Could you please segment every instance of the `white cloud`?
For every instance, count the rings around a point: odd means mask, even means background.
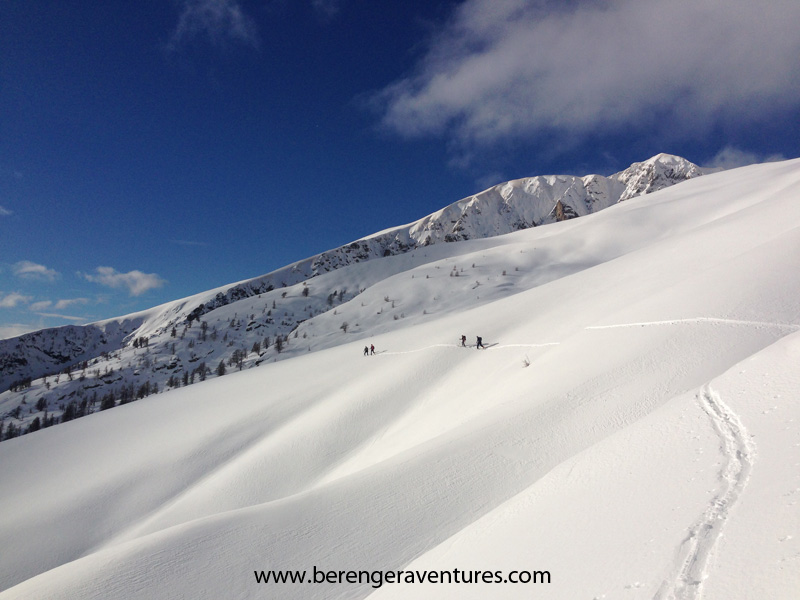
[[[771,111],[800,105],[800,4],[794,0],[772,0],[767,4],[747,0],[607,0],[602,2],[539,0],[467,0],[459,5],[449,23],[435,38],[413,74],[389,86],[373,99],[382,109],[384,125],[405,136],[449,135],[462,142],[483,143],[544,132],[582,134],[626,128],[662,128],[679,137],[697,136],[721,120],[762,118]]]
[[[172,35],[169,46],[173,51],[185,43],[198,38],[204,38],[216,45],[223,45],[228,42],[232,41],[253,47],[259,47],[259,39],[256,26],[253,20],[245,14],[237,0],[182,0],[183,9],[179,18],[178,24]]]
[[[117,272],[113,267],[98,267],[95,274],[82,274],[84,278],[90,281],[113,288],[127,288],[131,296],[138,296],[150,290],[163,286],[167,282],[156,274],[149,274],[136,270],[125,273]]]
[[[71,299],[62,299],[57,301],[54,307],[55,310],[62,310],[71,306],[76,305],[83,305],[88,304],[89,300],[85,298],[75,298]]]
[[[14,213],[10,210],[0,205],[0,216],[9,216],[13,214]]]
[[[729,146],[721,150],[711,160],[707,166],[712,167],[727,169],[735,168],[752,164],[785,160],[782,155],[777,154],[765,156],[750,152],[745,151]]]
[[[12,292],[5,295],[0,291],[0,308],[14,308],[18,305],[22,303],[26,303],[33,299],[29,296],[26,296],[16,292]]]
[[[52,307],[56,310],[63,310],[71,306],[78,305],[84,305],[89,303],[89,300],[85,298],[76,298],[72,299],[62,299],[55,302],[48,300],[32,303],[29,307],[30,310],[34,312],[39,312]]]
[[[22,324],[6,324],[4,325],[0,325],[0,339],[7,339],[17,337],[30,332],[40,329],[39,327]]]
[[[51,313],[45,313],[41,312],[36,314],[40,316],[50,318],[55,318],[67,320],[77,322],[84,322],[87,320],[83,317],[78,317],[66,315]]]
[[[29,307],[30,310],[34,312],[39,312],[47,309],[52,306],[52,301],[40,301],[38,302],[32,303]]]
[[[36,263],[27,260],[16,263],[13,268],[16,276],[27,279],[35,279],[53,281],[58,277],[58,272]]]

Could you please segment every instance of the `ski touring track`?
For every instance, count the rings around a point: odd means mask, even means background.
[[[788,323],[777,323],[709,317],[696,317],[694,318],[687,318],[657,321],[593,326],[586,327],[587,330],[593,330],[636,327],[667,325],[698,323],[706,323],[741,326],[770,327],[795,331],[800,330],[800,325]]]
[[[708,574],[710,557],[735,504],[747,485],[756,455],[756,446],[736,413],[706,384],[696,396],[699,407],[708,415],[719,438],[723,461],[719,476],[721,488],[689,531],[688,535],[678,549],[672,573],[662,584],[654,598],[656,600],[699,600],[702,596],[702,585]]]
[[[736,326],[759,327],[768,327],[791,331],[800,331],[800,325],[792,323],[778,323],[759,321],[728,319],[713,317],[695,317],[656,321],[587,326],[584,330],[597,330],[625,328],[705,323]],[[376,351],[375,356],[408,354],[427,351],[437,348],[462,348],[460,343],[451,344],[441,343],[414,349],[401,351]],[[524,344],[520,343],[510,344],[487,343],[485,350],[499,350],[513,348],[536,348],[560,345],[560,342],[547,342],[545,343],[534,343]],[[475,343],[466,345],[466,348],[475,348]]]
[[[438,348],[462,348],[461,344],[436,344],[425,347],[403,351],[376,351],[375,356],[380,356],[399,355],[416,353]],[[508,348],[535,348],[561,345],[559,342],[551,342],[549,343],[527,344],[507,344],[499,345],[487,343],[485,350],[496,350]],[[464,347],[468,349],[474,349],[475,345],[471,344]]]

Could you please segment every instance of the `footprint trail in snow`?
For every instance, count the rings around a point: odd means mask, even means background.
[[[655,597],[656,600],[695,600],[702,597],[702,585],[708,574],[709,559],[734,506],[748,482],[756,454],[756,447],[738,416],[709,386],[705,386],[697,397],[699,405],[710,418],[720,439],[723,462],[719,476],[722,486],[698,520],[692,527],[678,550],[675,569],[670,577],[664,581]]]

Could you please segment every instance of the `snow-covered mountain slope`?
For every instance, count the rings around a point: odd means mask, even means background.
[[[288,344],[293,358],[194,384],[0,443],[0,548],[0,599],[321,598],[798,598],[800,415],[800,303],[800,159],[712,174],[578,219],[496,237],[433,246],[327,273],[311,281],[309,295],[287,285],[281,313],[332,287],[354,289],[374,276],[375,283],[300,326]],[[291,570],[310,579],[315,568],[327,572],[324,583],[257,583],[254,571]],[[482,336],[487,350],[459,347],[459,335]],[[503,582],[509,579],[545,578],[549,584]],[[363,346],[375,344],[377,355],[363,357]]]
[[[392,253],[437,243],[489,237],[587,215],[606,208],[621,201],[656,191],[715,170],[703,169],[680,157],[660,153],[645,162],[635,163],[625,170],[610,176],[592,175],[581,177],[566,175],[539,176],[511,181],[494,186],[478,194],[461,200],[409,225],[386,230],[364,239],[379,243],[379,253]]]
[[[121,347],[128,336],[142,325],[143,317],[115,320],[96,325],[76,326],[72,325],[33,332],[10,340],[0,340],[3,349],[0,353],[0,389],[6,389],[27,378],[57,373],[67,366],[79,361],[89,360]]]
[[[701,175],[719,171],[721,169],[701,168],[680,157],[661,153],[644,162],[635,163],[625,170],[613,175],[609,179],[623,185],[624,189],[619,196],[619,202],[643,195],[669,187],[675,184]]]
[[[80,416],[98,408],[104,397],[113,396],[114,402],[148,394],[153,389],[183,385],[211,375],[223,359],[236,369],[342,343],[343,337],[327,334],[322,339],[315,333],[331,324],[320,316],[338,307],[389,276],[451,251],[431,249],[436,244],[492,237],[519,230],[591,214],[623,200],[662,189],[708,172],[682,158],[661,154],[611,176],[542,176],[507,182],[460,201],[407,226],[393,228],[309,258],[260,277],[215,289],[143,312],[90,325],[54,328],[0,341],[0,394],[0,418],[14,431],[23,432],[46,416],[55,423],[67,410]],[[361,268],[361,263],[380,258],[381,269]],[[414,260],[383,260],[388,257],[416,252]],[[369,332],[361,318],[357,327],[361,335]],[[386,309],[399,319],[405,319],[405,311],[390,311]],[[463,264],[453,275],[468,275]],[[300,327],[304,338],[293,337]],[[327,275],[347,267],[347,272]],[[280,350],[273,344],[280,337]]]

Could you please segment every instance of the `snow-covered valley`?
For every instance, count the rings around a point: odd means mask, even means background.
[[[800,159],[705,175],[575,218],[486,238],[486,230],[454,243],[407,243],[402,253],[371,248],[369,240],[414,230],[414,225],[364,238],[369,255],[329,270],[308,259],[276,273],[97,325],[105,332],[125,330],[122,346],[108,351],[97,337],[90,342],[106,354],[58,376],[30,371],[25,386],[0,393],[0,412],[24,405],[29,423],[38,397],[57,391],[64,404],[92,379],[100,391],[127,384],[134,391],[152,379],[162,392],[3,442],[0,451],[0,599],[33,598],[704,598],[797,598],[800,587]],[[315,569],[368,574],[358,582],[257,583],[254,572],[277,570],[311,573]],[[479,583],[382,582],[374,580],[398,572],[472,575]],[[549,583],[503,583],[513,571],[548,574]],[[474,571],[501,573],[501,583],[489,583]],[[364,346],[375,345],[376,355],[364,356]],[[485,350],[475,350],[476,336],[482,336]]]

